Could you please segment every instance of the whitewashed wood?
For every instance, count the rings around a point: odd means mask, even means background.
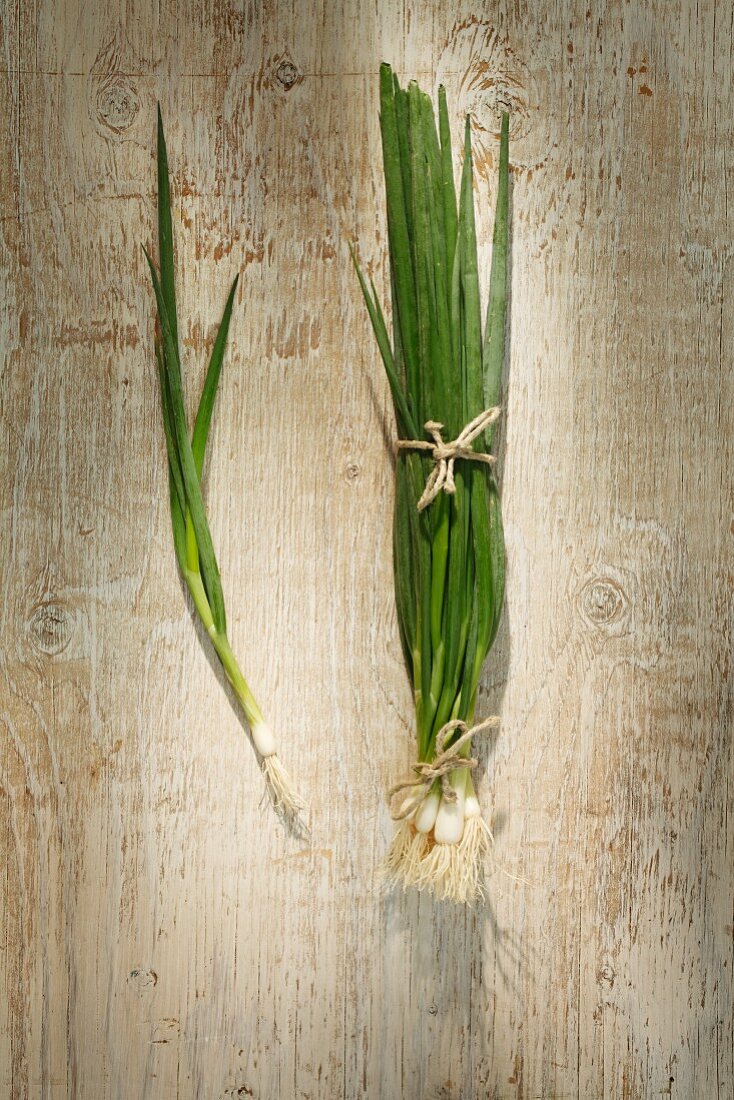
[[[732,4],[686,2],[514,5],[344,2],[167,4],[6,3],[2,27],[0,244],[2,260],[0,814],[4,867],[0,899],[0,1091],[14,1098],[510,1098],[726,1098],[734,1095],[731,685],[732,603],[732,230]],[[383,791],[410,760],[411,704],[401,662],[391,591],[388,397],[346,249],[352,239],[382,286],[386,267],[375,73],[382,57],[428,86],[443,78],[458,112],[475,112],[483,271],[487,273],[498,109],[512,107],[513,227],[511,363],[501,467],[509,558],[507,615],[485,681],[481,710],[502,712],[502,733],[484,758],[483,803],[494,816],[498,861],[487,909],[471,913],[413,897],[379,898],[375,876],[391,832]],[[190,388],[199,383],[231,276],[243,272],[212,441],[206,488],[237,651],[313,804],[311,846],[287,839],[258,800],[262,787],[254,758],[193,625],[174,569],[151,342],[152,299],[138,243],[153,241],[155,99],[163,105],[173,174],[181,318]]]

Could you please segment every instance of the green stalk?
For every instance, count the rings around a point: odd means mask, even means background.
[[[373,286],[357,273],[391,391],[399,439],[424,440],[427,419],[444,424],[443,439],[449,442],[475,417],[498,402],[504,361],[507,299],[509,131],[508,118],[503,115],[500,140],[499,179],[486,324],[483,334],[474,210],[470,123],[466,119],[463,166],[457,198],[446,92],[439,88],[437,113],[414,81],[403,91],[389,66],[380,66],[380,119],[386,192],[392,312],[392,340]],[[482,665],[497,633],[503,601],[505,561],[499,495],[489,467],[457,457],[454,464],[455,494],[442,493],[419,515],[415,507],[434,464],[428,454],[399,450],[393,534],[396,602],[402,643],[415,696],[418,760],[429,761],[435,756],[437,734],[450,719],[472,723]],[[437,794],[421,803],[426,815],[416,814],[418,844],[424,829],[433,829],[438,844],[459,842],[464,812],[464,792],[472,801],[470,816],[481,832],[472,777],[459,769],[449,779],[458,796],[453,811]],[[431,850],[408,860],[406,875],[414,875],[417,858],[425,869],[421,882],[431,882]],[[473,444],[476,452],[490,447],[494,433],[491,427]],[[401,882],[399,852],[390,873]],[[460,750],[465,757],[471,752],[468,742]]]
[[[252,729],[264,722],[262,713],[241,671],[226,635],[211,632],[210,635],[215,649],[230,683],[244,711],[249,725]]]
[[[238,281],[237,275],[232,284],[211,354],[192,434],[190,436],[185,406],[178,335],[168,160],[160,109],[158,113],[158,221],[160,260],[160,275],[145,249],[156,301],[159,331],[155,341],[155,355],[158,368],[162,416],[168,461],[171,519],[176,557],[198,615],[210,639],[250,727],[254,743],[262,757],[264,771],[274,807],[293,825],[302,806],[290,787],[288,778],[278,759],[274,739],[235,658],[228,639],[222,586],[201,490],[204,462]]]

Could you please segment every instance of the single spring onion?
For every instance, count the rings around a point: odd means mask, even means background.
[[[246,718],[275,810],[290,826],[299,826],[299,813],[303,807],[278,756],[274,734],[266,722],[236,660],[228,638],[222,585],[202,495],[201,482],[205,454],[238,280],[234,279],[213,347],[193,429],[190,434],[185,408],[179,344],[174,275],[173,237],[167,153],[161,115],[159,107],[157,139],[158,169],[158,219],[160,275],[145,248],[157,306],[155,353],[158,368],[164,433],[168,458],[170,507],[176,558],[198,614]]]
[[[463,166],[457,202],[445,88],[438,93],[438,126],[430,98],[413,81],[403,90],[388,64],[380,69],[380,119],[386,192],[392,310],[392,340],[374,286],[356,269],[393,399],[398,435],[393,551],[396,605],[404,656],[414,692],[417,727],[417,760],[413,778],[390,791],[403,800],[393,815],[400,823],[385,864],[388,883],[431,890],[440,897],[470,903],[483,893],[483,864],[492,838],[476,797],[470,753],[471,734],[498,723],[490,718],[473,727],[481,669],[497,634],[504,598],[505,554],[498,488],[491,467],[491,452],[504,357],[507,298],[509,118],[502,114],[498,188],[487,316],[482,330],[472,178],[470,119],[466,118]]]

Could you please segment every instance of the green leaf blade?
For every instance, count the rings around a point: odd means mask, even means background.
[[[397,311],[392,324],[400,329],[399,341],[405,363],[409,391],[414,395],[418,380],[418,350],[417,309],[406,207],[401,146],[406,141],[398,133],[399,118],[396,103],[396,91],[391,67],[383,64],[380,69],[380,119],[388,219],[388,237],[392,271],[394,276]],[[420,405],[416,401],[417,416],[420,417]]]
[[[201,564],[201,571],[216,628],[222,633],[226,633],[226,617],[220,576],[200,489],[199,477],[190,441],[180,374],[172,332],[160,281],[150,255],[144,249],[150,272],[156,299],[163,338],[164,361],[171,399],[171,411],[188,510],[190,514]]]
[[[162,293],[168,315],[177,360],[180,364],[174,269],[173,232],[172,227],[168,157],[160,105],[158,103],[157,114],[157,168],[158,200],[157,205],[159,244],[160,278]]]
[[[216,394],[220,378],[235,296],[239,279],[238,273],[231,286],[213,348],[199,404],[192,437],[192,451],[198,475],[201,478]]]
[[[493,407],[499,404],[505,353],[507,309],[509,238],[509,114],[503,113],[501,123],[499,169],[488,302],[483,351],[484,396],[485,408]],[[490,425],[485,433],[487,449],[491,448],[495,425]]]

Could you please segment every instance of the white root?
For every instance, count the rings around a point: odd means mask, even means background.
[[[466,820],[461,840],[455,844],[436,843],[421,864],[421,873],[415,885],[420,889],[431,890],[439,899],[472,905],[484,896],[484,863],[491,844],[491,831],[480,814]]]
[[[417,831],[409,820],[402,820],[399,825],[391,844],[383,866],[382,877],[383,889],[387,891],[394,887],[401,887],[405,890],[416,884],[421,864],[430,846],[429,837]]]
[[[262,759],[261,767],[266,780],[267,790],[274,809],[281,819],[299,832],[305,832],[306,828],[300,816],[306,806],[294,789],[292,782],[277,753],[272,753]]]
[[[461,832],[456,828],[456,813],[447,814],[443,810],[455,810],[457,803],[448,803],[438,795],[439,806],[433,808],[428,795],[412,820],[401,821],[391,845],[384,866],[383,880],[386,888],[399,886],[405,889],[412,887],[433,893],[438,899],[471,905],[484,896],[484,865],[493,840],[491,830],[481,815],[479,804],[473,789],[467,795],[465,782],[457,791],[457,802],[461,796]],[[425,821],[433,811],[437,813],[433,833],[420,831],[417,822],[425,808]],[[458,839],[451,842],[439,841],[436,836],[443,813],[444,835],[458,833]]]

